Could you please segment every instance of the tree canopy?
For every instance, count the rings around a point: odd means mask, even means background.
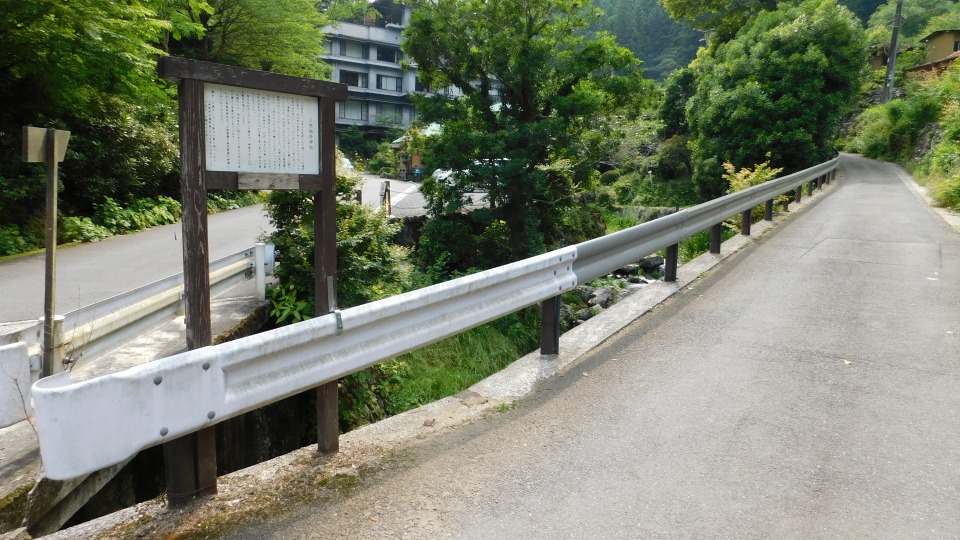
[[[580,143],[580,135],[596,127],[602,116],[650,94],[651,84],[641,79],[638,61],[607,32],[588,36],[584,30],[599,15],[584,0],[431,0],[417,4],[401,44],[406,54],[416,62],[421,82],[437,90],[455,87],[462,98],[442,94],[417,100],[418,112],[425,122],[441,122],[444,132],[428,147],[427,165],[467,173],[452,175],[452,185],[428,181],[423,184],[434,214],[457,213],[464,206],[463,194],[475,185],[485,189],[496,221],[509,226],[501,251],[503,258],[516,258],[544,250],[544,243],[559,238],[558,225],[565,209],[574,204],[578,183],[587,178],[595,156]]]
[[[318,57],[322,52],[320,29],[328,19],[310,0],[70,0],[26,0],[5,3],[0,15],[0,66],[0,101],[11,105],[0,110],[0,152],[9,157],[0,162],[0,244],[36,246],[45,198],[43,168],[19,162],[21,127],[27,125],[55,127],[71,131],[71,140],[60,176],[63,186],[61,209],[67,215],[88,215],[109,197],[121,203],[144,197],[178,196],[176,102],[173,85],[156,77],[156,60],[164,53],[295,75],[321,77],[330,70]],[[341,4],[351,5],[363,0],[341,0]]]
[[[852,13],[832,0],[810,0],[795,6],[789,5],[760,14],[731,40],[717,46],[713,53],[703,51],[698,59],[699,69],[697,89],[688,104],[687,115],[693,137],[692,146],[695,178],[702,193],[709,196],[719,196],[727,189],[722,183],[722,163],[729,162],[738,168],[751,167],[769,160],[773,166],[796,171],[829,158],[841,119],[862,81],[866,53],[863,31]]]

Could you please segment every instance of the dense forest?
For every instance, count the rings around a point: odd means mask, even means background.
[[[594,25],[595,29],[607,31],[615,35],[619,44],[629,49],[644,62],[646,76],[662,82],[674,70],[687,66],[695,57],[698,49],[705,40],[701,27],[698,31],[691,23],[673,20],[658,0],[595,0],[593,4],[603,10],[604,14]],[[846,0],[839,3],[849,8],[864,24],[870,19],[877,7],[884,3],[880,0]],[[882,25],[885,30],[878,33],[877,38],[889,41],[889,22],[893,17],[893,12],[888,9],[889,13],[879,13],[870,26]],[[916,10],[925,9],[918,2]]]

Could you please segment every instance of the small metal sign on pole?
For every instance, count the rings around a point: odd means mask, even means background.
[[[336,306],[335,125],[335,103],[347,99],[347,85],[296,77],[174,57],[164,57],[157,64],[160,77],[179,80],[179,117],[181,164],[181,191],[183,202],[183,233],[185,316],[188,350],[211,345],[206,194],[207,189],[298,189],[315,191],[314,205],[316,314],[327,314]],[[168,500],[171,505],[181,505],[195,495],[216,492],[216,452],[213,426],[164,444]],[[318,387],[318,448],[323,452],[338,451],[337,381]]]
[[[55,288],[57,226],[58,204],[58,163],[64,160],[71,132],[61,130],[23,126],[23,161],[30,163],[45,162],[47,171],[46,202],[47,209],[45,242],[46,246],[45,287],[42,363],[41,376],[45,377],[63,370],[63,366],[56,363],[55,359],[61,355],[56,354],[59,345],[56,341]]]

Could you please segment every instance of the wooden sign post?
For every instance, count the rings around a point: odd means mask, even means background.
[[[70,131],[23,126],[23,161],[28,163],[45,162],[47,170],[46,203],[47,208],[45,241],[46,247],[44,314],[43,335],[42,366],[41,376],[46,377],[63,370],[62,364],[57,366],[55,360],[58,356],[56,349],[59,344],[55,342],[55,287],[58,202],[58,163],[64,160],[70,136]]]
[[[347,99],[347,85],[166,56],[159,61],[158,70],[160,77],[179,80],[179,106],[185,309],[188,350],[211,345],[208,239],[206,205],[207,189],[301,189],[314,191],[316,314],[330,313],[336,307],[335,102]],[[168,502],[176,507],[194,496],[216,492],[216,450],[213,426],[164,444]],[[321,452],[338,451],[337,381],[318,387],[318,445]]]

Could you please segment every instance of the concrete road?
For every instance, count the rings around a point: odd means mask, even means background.
[[[57,251],[57,282],[56,305],[58,313],[65,313],[183,271],[181,224],[153,228],[136,234],[112,237],[96,243],[79,245],[62,248]],[[45,255],[41,253],[8,261],[0,265],[0,323],[33,319],[43,316]],[[263,211],[262,204],[211,215],[208,219],[211,261],[235,253],[256,243],[261,235],[274,229]]]
[[[845,155],[840,188],[632,325],[516,408],[411,446],[324,503],[270,524],[236,533],[233,538],[578,538],[957,538],[960,528],[960,236],[932,214],[888,166]]]

